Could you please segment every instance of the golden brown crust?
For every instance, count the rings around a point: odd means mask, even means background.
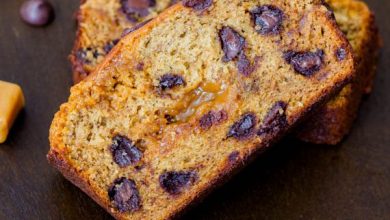
[[[110,206],[106,202],[102,201],[98,194],[97,194],[93,191],[91,186],[88,183],[87,179],[83,178],[75,169],[74,167],[69,164],[66,160],[67,159],[61,158],[61,154],[51,150],[47,155],[47,159],[50,165],[51,165],[60,171],[66,179],[67,179],[72,183],[79,188],[90,197],[103,208],[108,212],[110,212],[108,207]],[[111,213],[115,218],[120,219],[120,216],[116,215],[115,213]]]

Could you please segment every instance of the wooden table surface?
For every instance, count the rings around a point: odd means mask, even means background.
[[[304,144],[290,139],[286,139],[268,151],[224,186],[215,191],[199,205],[188,212],[182,219],[390,219],[390,66],[390,0],[369,0],[369,4],[376,13],[384,43],[374,90],[371,96],[366,99],[362,106],[359,117],[349,137],[339,146],[333,147]],[[66,180],[54,169],[49,166],[45,156],[49,148],[48,137],[48,130],[53,116],[62,102],[66,101],[71,83],[71,71],[67,56],[71,49],[75,33],[74,13],[78,6],[79,0],[52,0],[56,13],[56,20],[46,28],[33,28],[23,24],[18,15],[18,9],[23,0],[0,0],[0,79],[17,83],[22,86],[26,97],[26,108],[17,121],[6,143],[0,145],[0,219],[111,219],[111,217],[82,192]]]

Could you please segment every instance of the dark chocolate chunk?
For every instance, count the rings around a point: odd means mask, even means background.
[[[152,20],[153,19],[149,19],[147,20],[146,20],[137,24],[134,26],[130,28],[125,28],[122,33],[121,36],[122,38],[131,33],[137,30],[142,27],[146,24]]]
[[[227,135],[228,138],[232,137],[241,140],[239,139],[244,139],[248,138],[253,135],[257,122],[256,116],[252,113],[246,113],[236,122],[231,126]]]
[[[321,69],[322,66],[324,53],[323,50],[318,50],[315,52],[299,52],[289,51],[284,53],[284,57],[287,62],[292,65],[295,71],[305,76],[310,76],[317,72]]]
[[[175,122],[176,121],[175,117],[168,114],[165,114],[164,116],[165,120],[166,118],[167,124],[171,124]]]
[[[270,5],[263,5],[265,6],[258,7],[253,10],[250,12],[252,16],[251,16],[255,26],[256,31],[261,34],[263,35],[272,34],[277,34],[280,32],[283,20],[283,11],[280,9],[274,6]]]
[[[96,50],[95,49],[92,53],[93,56],[96,60],[100,55],[100,53]]]
[[[227,118],[227,112],[222,110],[223,111],[209,111],[208,113],[201,117],[201,118],[199,121],[200,127],[205,130],[210,128],[214,125],[218,124],[226,120]]]
[[[213,0],[182,0],[183,6],[192,8],[199,11],[204,10],[208,8],[212,5],[213,1]]]
[[[271,108],[263,120],[262,124],[258,132],[258,135],[262,136],[267,135],[275,135],[287,127],[288,124],[286,116],[287,103],[286,103],[282,101],[277,101]]]
[[[238,59],[237,66],[239,73],[243,74],[245,76],[249,76],[255,69],[255,65],[251,65],[251,63],[244,53],[242,51],[239,55]]]
[[[232,151],[234,152],[230,153],[228,158],[230,163],[235,163],[238,159],[240,155],[241,154],[237,151]]]
[[[149,9],[150,7],[154,7],[156,5],[156,1],[154,0],[122,0],[120,1],[122,8],[121,6],[122,12],[127,15],[126,16],[129,21],[136,22],[141,18],[147,16],[149,13]]]
[[[341,47],[337,49],[335,53],[336,57],[338,60],[339,61],[340,61],[344,60],[347,54],[346,50],[344,49],[346,48]]]
[[[42,0],[28,0],[23,3],[20,9],[20,15],[23,20],[24,21],[28,24],[35,26],[42,26],[46,25],[50,23],[54,17],[54,11],[52,6],[48,1]]]
[[[86,63],[91,63],[91,62],[88,58],[88,51],[91,49],[89,48],[85,49],[80,49],[76,51],[76,58],[78,61],[78,62],[83,64]]]
[[[245,44],[245,39],[238,33],[233,29],[229,27],[225,26],[219,31],[219,35],[222,46],[224,53],[223,61],[226,62],[232,61],[234,59],[238,57],[241,52],[242,54]]]
[[[141,202],[140,196],[138,190],[134,181],[126,178],[125,177],[121,177],[121,178],[116,179],[108,191],[108,195],[110,200],[116,209],[117,208],[120,212],[135,211],[140,210]]]
[[[186,84],[186,83],[183,78],[179,75],[173,74],[164,74],[160,79],[159,85],[160,89],[164,90],[173,88],[177,86],[181,86]]]
[[[119,42],[119,39],[115,39],[107,43],[106,44],[103,49],[104,49],[104,50],[106,53],[107,54],[111,51],[114,46]]]
[[[181,193],[183,189],[189,186],[195,182],[198,178],[197,172],[195,171],[169,171],[160,175],[159,180],[160,186],[168,193],[173,195]]]
[[[136,70],[141,71],[143,71],[144,67],[145,64],[143,62],[139,62],[138,64],[137,62],[136,69]]]
[[[131,140],[123,136],[118,135],[113,138],[113,141],[110,149],[112,153],[115,162],[122,168],[130,165],[134,165],[139,161],[140,161],[142,156],[142,152],[135,145]]]

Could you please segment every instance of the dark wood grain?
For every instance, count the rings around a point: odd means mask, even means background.
[[[351,134],[343,143],[335,147],[309,145],[287,139],[270,150],[224,186],[209,196],[205,201],[185,215],[185,219],[389,219],[390,215],[390,62],[390,14],[390,1],[372,0],[368,2],[376,12],[384,44],[373,94],[364,101],[359,117]],[[33,28],[26,25],[19,19],[18,9],[23,0],[0,0],[0,79],[20,84],[25,92],[27,107],[18,119],[7,142],[0,146],[0,219],[112,219],[100,207],[48,165],[45,156],[49,148],[48,137],[48,129],[53,115],[68,96],[71,83],[70,67],[67,58],[74,38],[75,26],[73,15],[80,0],[52,0],[57,15],[54,23],[44,28]]]

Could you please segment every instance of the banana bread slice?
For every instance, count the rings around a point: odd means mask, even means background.
[[[355,55],[356,69],[356,76],[353,82],[349,84],[336,96],[323,107],[298,129],[298,137],[302,140],[313,143],[334,145],[339,143],[349,132],[358,113],[360,103],[363,95],[371,91],[372,85],[376,70],[376,63],[380,45],[380,39],[373,14],[364,2],[355,0],[326,0],[330,7],[334,12],[337,23],[346,36],[352,46]]]
[[[338,144],[349,131],[357,114],[363,93],[367,93],[371,90],[372,82],[375,76],[376,58],[378,53],[379,43],[379,39],[374,17],[370,10],[364,2],[353,0],[327,0],[325,1],[334,12],[337,22],[349,40],[352,46],[356,56],[357,65],[356,80],[344,89],[307,122],[307,124],[298,129],[297,136],[304,141],[320,144]],[[133,30],[141,26],[164,9],[178,1],[172,0],[131,0],[127,1],[115,0],[85,0],[81,6],[78,15],[79,27],[77,37],[73,51],[70,57],[72,62],[74,81],[78,82],[86,77],[104,58],[119,40],[122,34]],[[128,18],[128,16],[126,8],[137,3],[140,2],[148,11],[135,19],[132,12]]]
[[[319,1],[307,0],[186,0],[171,7],[139,29],[125,36],[91,75],[72,88],[68,102],[63,104],[54,118],[50,131],[50,150],[48,154],[48,161],[61,171],[63,175],[83,190],[117,219],[166,219],[175,216],[231,175],[236,170],[287,132],[310,111],[322,104],[342,88],[354,75],[354,63],[350,46],[325,7]],[[335,54],[341,50],[345,52],[342,60]]]

